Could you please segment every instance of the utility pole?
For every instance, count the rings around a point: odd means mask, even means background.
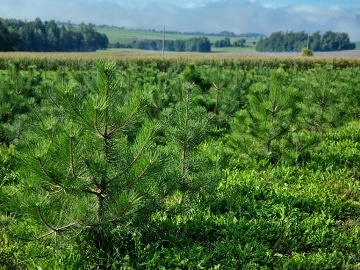
[[[162,49],[162,53],[164,56],[165,46],[165,25],[163,28],[163,34]]]
[[[307,43],[307,49],[309,49],[309,34],[308,32]]]

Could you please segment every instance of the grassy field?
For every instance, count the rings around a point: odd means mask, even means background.
[[[163,39],[163,34],[164,33],[150,30],[137,30],[127,29],[112,27],[100,27],[95,29],[99,32],[107,35],[110,43],[117,43],[115,42],[124,43],[129,43],[137,39],[141,40],[142,39]],[[165,33],[165,39],[170,40],[183,40],[192,38],[200,36],[196,34]],[[220,40],[224,39],[224,36],[218,36],[206,35],[213,44],[216,40]],[[246,46],[250,46],[253,47],[255,42],[259,39],[255,38],[245,38],[247,41]],[[234,42],[242,38],[240,37],[231,37],[230,40]]]
[[[117,42],[125,44],[131,43],[133,40],[154,39],[163,39],[163,33],[158,31],[150,30],[142,30],[128,29],[113,27],[99,27],[95,29],[99,32],[106,34],[109,39],[109,43],[115,43]],[[259,54],[255,49],[256,42],[258,41],[258,38],[249,37],[251,38],[245,38],[246,42],[245,47],[227,47],[219,48],[212,46],[212,52],[215,53],[240,54]],[[200,36],[195,34],[169,33],[165,33],[165,40],[184,40]],[[337,52],[336,55],[329,53],[325,53],[326,55],[329,54],[330,57],[357,57],[359,52],[353,51],[348,53]],[[111,49],[107,52],[114,53],[144,53],[144,51],[124,49]],[[210,40],[211,44],[218,40],[221,40],[225,38],[224,36],[216,35],[209,35],[203,34]],[[241,37],[230,37],[231,44],[238,40],[243,38]],[[360,51],[360,41],[356,42],[356,49]],[[158,54],[159,52],[146,51],[144,55],[149,55],[149,53],[153,53]],[[296,56],[298,54],[293,52],[292,56]],[[284,54],[283,55],[289,55],[288,53]],[[323,53],[320,53],[322,57]],[[281,55],[283,54],[276,54]]]
[[[255,51],[255,47],[228,47],[220,48],[212,47],[212,52],[210,53],[211,55],[222,54],[226,53],[229,54],[233,54],[250,55],[259,54],[259,53]],[[148,55],[151,54],[158,55],[162,55],[162,52],[158,51],[144,50],[135,49],[119,48],[109,48],[111,49],[103,50],[99,50],[98,53],[136,53]],[[168,51],[164,54],[171,55],[184,55],[188,54],[192,55],[196,54],[196,53],[172,52],[168,52]],[[197,53],[199,55],[204,55],[204,53]]]

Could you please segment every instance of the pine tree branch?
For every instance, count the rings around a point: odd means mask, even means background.
[[[69,104],[73,112],[79,117],[80,117],[81,120],[85,122],[84,123],[90,127],[91,125],[88,121],[79,111],[70,100],[71,99],[68,99],[66,98],[67,103]]]
[[[140,158],[144,152],[146,148],[147,142],[149,142],[151,138],[152,133],[150,133],[150,135],[146,138],[145,142],[144,142],[142,147],[140,147],[139,152],[138,150],[135,156],[129,165],[124,169],[122,171],[119,175],[123,175],[129,171],[133,166]],[[109,183],[113,181],[119,176],[117,176],[115,177],[109,181]]]
[[[44,125],[44,123],[42,119],[44,118],[40,117],[40,116],[37,110],[34,109],[33,111],[37,119],[41,124],[43,127]]]
[[[87,188],[89,189],[85,189],[84,192],[96,195],[98,197],[103,199],[106,198],[107,195],[101,192],[103,191],[99,188],[96,190],[92,188]]]
[[[213,110],[213,113],[216,115],[218,115],[218,111],[219,99],[219,93],[222,88],[223,84],[224,83],[220,82],[217,84],[214,82],[213,81],[213,85],[216,91],[216,99],[215,106]]]
[[[109,75],[106,71],[105,74],[105,79],[104,77],[105,83],[105,102],[106,106],[105,109],[104,124],[103,143],[103,149],[104,157],[107,161],[108,155],[108,143],[109,135],[108,137],[109,121],[109,79],[108,75]],[[101,186],[104,188],[106,185],[106,183],[103,179],[101,182]]]
[[[135,116],[138,111],[139,111],[141,107],[140,104],[131,112],[131,113],[125,120],[122,124],[118,126],[113,128],[113,129],[108,132],[107,136],[110,137],[115,133],[126,126]]]
[[[104,139],[104,135],[105,136],[100,130],[98,126],[97,119],[97,112],[99,111],[95,110],[94,119],[93,123],[94,127],[95,130],[97,135],[102,139]]]
[[[50,235],[55,234],[68,229],[78,224],[82,220],[86,217],[86,213],[80,218],[75,221],[71,223],[58,228],[55,228],[48,223],[44,218],[42,214],[39,206],[37,206],[37,212],[39,216],[41,221],[43,222],[45,226],[49,228],[51,231],[40,236],[35,238],[30,238],[16,237],[22,240],[29,241],[36,241],[44,238]]]
[[[54,231],[51,231],[47,233],[38,237],[34,238],[26,238],[18,236],[16,236],[18,239],[26,241],[35,241],[40,240],[46,237],[55,233]]]
[[[129,201],[125,208],[117,214],[112,218],[108,220],[101,222],[88,225],[90,227],[95,227],[110,223],[115,222],[117,220],[129,210],[134,201],[140,200],[139,199],[143,196],[137,196],[133,201]]]
[[[65,189],[62,186],[54,184],[46,180],[43,180],[43,182],[50,186],[54,188],[58,188],[59,189],[55,191],[50,188],[41,187],[44,189],[44,190],[50,193],[50,195],[53,195]]]
[[[41,213],[40,207],[38,205],[37,207],[37,211],[42,222],[49,228],[54,232],[57,233],[68,229],[76,225],[86,217],[87,213],[86,213],[81,217],[73,222],[63,226],[56,228],[55,228],[52,226],[47,222],[46,221]]]
[[[44,173],[47,178],[52,180],[56,185],[53,186],[57,186],[63,189],[64,189],[60,184],[59,182],[49,175],[49,174],[45,168],[45,167],[41,159],[39,158],[41,157],[37,157],[36,159],[38,162],[42,172]],[[54,184],[50,183],[48,183],[52,185]]]
[[[72,174],[72,177],[76,177],[75,168],[74,162],[73,147],[73,137],[71,136],[69,137],[70,143],[70,170]]]
[[[54,98],[51,94],[49,90],[49,88],[47,88],[47,92],[48,96],[53,104],[58,108],[60,108],[59,104],[56,102]]]
[[[181,170],[182,184],[184,187],[185,183],[185,161],[187,154],[188,143],[189,135],[191,130],[188,129],[189,114],[190,94],[193,86],[192,84],[190,85],[186,85],[186,90],[185,109],[184,128],[187,132],[185,139],[182,143],[181,146]]]
[[[57,232],[58,230],[50,225],[44,218],[41,212],[40,207],[41,206],[37,206],[36,209],[41,221],[43,222],[46,227],[50,228],[53,232]]]
[[[127,188],[129,188],[136,184],[138,181],[142,179],[142,178],[150,168],[153,163],[152,162],[151,160],[144,169],[132,182],[127,185]]]
[[[36,159],[38,162],[42,171],[45,175],[46,176],[51,179],[51,178],[45,168],[42,162],[40,157],[36,157]]]

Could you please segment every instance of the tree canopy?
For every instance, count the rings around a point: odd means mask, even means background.
[[[48,52],[61,51],[94,51],[98,49],[103,49],[107,48],[109,42],[106,35],[96,32],[93,24],[86,24],[82,23],[75,27],[70,23],[66,26],[58,26],[56,22],[53,20],[43,22],[38,17],[33,21],[28,22],[19,20],[0,19],[0,51],[44,51]]]
[[[186,52],[184,51],[191,52],[211,52],[211,43],[207,37],[195,37],[190,39],[182,40],[165,40],[164,43],[162,39],[151,39],[135,40],[130,44],[125,44],[117,42],[109,45],[109,48],[129,48],[145,50],[152,50],[159,51],[163,49],[163,44],[164,44],[164,50],[167,51]]]
[[[244,47],[246,42],[246,39],[244,38],[239,39],[232,44],[231,45],[231,41],[229,37],[225,37],[225,38],[220,40],[216,40],[214,43],[214,47]]]
[[[3,24],[1,20],[0,21],[0,51],[10,51],[14,50],[14,47],[15,45],[18,41],[18,36],[14,33],[9,31],[7,27]]]
[[[348,50],[355,49],[355,43],[351,43],[349,37],[347,33],[340,33],[329,31],[325,32],[322,36],[319,31],[311,35],[309,35],[303,31],[295,33],[296,32],[282,32],[280,31],[272,33],[269,37],[261,39],[257,44],[256,49],[257,51],[266,52],[300,52],[302,48],[307,47],[313,51],[333,51]]]

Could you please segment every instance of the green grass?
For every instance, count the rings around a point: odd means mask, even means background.
[[[220,53],[237,54],[257,54],[256,50],[255,52],[255,47],[242,47],[244,48],[236,47],[230,47],[218,48],[212,47],[212,53],[216,53],[216,54]],[[150,54],[152,53],[161,55],[162,53],[161,51],[145,50],[136,49],[118,48],[109,48],[111,49],[104,50],[100,50],[97,52],[110,53],[145,53]],[[174,54],[177,52],[170,52],[166,51],[165,54]]]
[[[97,31],[106,34],[109,39],[109,43],[115,43],[117,42],[125,44],[131,43],[133,40],[154,39],[163,39],[163,33],[149,30],[135,30],[119,28],[111,27],[101,27],[96,29]],[[256,38],[246,38],[246,47],[241,48],[239,47],[227,47],[219,48],[212,46],[212,53],[222,53],[251,54],[256,53],[255,48]],[[196,37],[199,37],[199,35],[193,34],[169,33],[165,33],[165,39],[170,40],[184,40]],[[123,53],[126,52],[143,52],[143,50],[123,49],[109,49],[106,51],[111,52]],[[212,44],[213,43],[218,40],[221,40],[225,38],[224,36],[213,36],[204,34],[208,38]],[[231,44],[232,43],[242,38],[239,37],[230,37]],[[153,51],[147,51],[150,52],[155,52]]]
[[[118,42],[123,43],[130,43],[132,40],[137,39],[162,39],[162,34],[158,32],[145,31],[141,30],[133,30],[117,28],[97,28],[98,32],[106,34],[109,39],[109,42],[112,43]]]
[[[227,47],[219,48],[213,47],[211,48],[213,53],[236,53],[251,54],[255,54],[257,53],[254,46],[250,46],[248,47]]]
[[[163,39],[163,32],[157,32],[149,30],[136,30],[119,28],[111,27],[100,27],[95,29],[99,32],[106,34],[109,39],[110,43],[120,42],[121,43],[129,43],[136,39],[140,40],[143,39]],[[183,40],[192,38],[200,36],[196,34],[165,33],[165,39],[170,40]],[[223,36],[213,36],[204,34],[213,44],[216,40],[220,40],[226,38]],[[245,38],[247,41],[246,46],[254,46],[253,42],[255,42],[259,39],[253,38]],[[230,37],[231,42],[234,42],[242,38],[240,37]]]

